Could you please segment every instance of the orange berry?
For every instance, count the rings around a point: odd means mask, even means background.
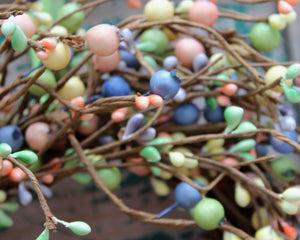
[[[296,229],[292,226],[287,223],[281,223],[282,227],[283,230],[286,236],[293,239],[297,239],[296,238],[298,234]]]
[[[164,137],[172,139],[172,137],[170,133],[166,132],[159,132],[157,135],[157,137]]]
[[[255,148],[253,148],[249,150],[249,153],[256,158],[257,156],[257,154]]]
[[[283,0],[282,0],[278,2],[278,12],[282,14],[287,14],[293,11],[293,7],[287,2]]]
[[[286,2],[293,6],[297,5],[300,1],[300,0],[285,0]]]
[[[2,167],[0,171],[0,176],[4,176],[8,175],[11,170],[13,169],[13,165],[10,161],[6,160],[3,160],[2,165]]]
[[[232,96],[237,92],[238,88],[236,84],[232,83],[227,83],[223,85],[220,89],[221,92],[228,96]]]
[[[60,169],[62,165],[63,164],[59,163],[50,168],[50,170],[54,171],[55,170]],[[59,159],[60,158],[56,157],[52,159],[48,162],[50,163],[54,163],[59,162]]]
[[[84,114],[80,116],[80,120],[83,121],[87,121],[91,120],[94,116],[95,115],[91,113],[89,114]]]
[[[39,41],[39,43],[47,49],[50,50],[51,50],[55,49],[57,44],[56,40],[55,40],[51,38],[45,38]]]
[[[24,178],[25,180],[26,175],[24,171],[18,167],[13,168],[9,173],[8,176],[10,179],[11,180],[14,182],[19,182],[23,180]]]
[[[225,158],[221,161],[221,162],[226,165],[228,166],[232,166],[231,167],[239,163],[239,161],[235,158],[231,157],[227,157]],[[239,169],[239,167],[236,167],[236,169]]]
[[[140,97],[136,97],[135,100],[136,106],[140,109],[145,110],[143,109],[147,109],[147,106],[148,108],[150,102],[148,97],[142,96],[138,96]]]
[[[230,102],[230,98],[228,96],[224,95],[220,94],[222,95],[217,96],[216,99],[218,104],[223,107],[227,106]]]
[[[142,6],[142,2],[139,0],[128,0],[127,3],[128,7],[132,9],[140,9]]]
[[[87,121],[91,120],[94,116],[94,114],[92,113],[86,113],[88,114],[84,114],[80,116],[80,120],[83,121]],[[87,108],[89,106],[87,105],[83,108]]]
[[[169,114],[170,115],[164,115],[159,117],[157,120],[158,123],[162,123],[168,121],[173,117]]]
[[[30,114],[32,114],[37,111],[37,110],[40,106],[40,104],[36,104],[32,106],[30,110]]]
[[[128,108],[126,107],[122,108],[121,108],[114,110],[122,113],[125,115],[127,114],[128,110]]]
[[[139,176],[145,176],[149,174],[150,172],[150,168],[148,166],[144,166],[140,165],[142,166],[132,166],[128,167],[128,170],[134,173]],[[142,162],[145,160],[142,158],[128,158],[126,161],[129,163],[135,163]]]
[[[81,96],[79,96],[74,98],[69,102],[72,104],[80,108],[83,108],[85,103],[84,100],[85,99]]]
[[[163,104],[163,100],[161,96],[154,94],[152,94],[148,96],[149,101],[152,106],[157,107],[161,106]]]
[[[48,184],[49,184],[53,183],[54,179],[54,178],[53,174],[46,174],[48,175],[44,175],[41,179],[43,183]]]

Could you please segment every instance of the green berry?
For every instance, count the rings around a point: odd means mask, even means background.
[[[213,230],[219,227],[225,219],[225,212],[224,208],[221,203],[217,200],[212,198],[204,198],[194,207],[193,212],[193,216],[195,221],[198,226],[206,230]]]
[[[255,48],[261,51],[267,52],[271,51],[277,47],[280,43],[281,39],[281,35],[279,30],[275,29],[267,23],[261,22],[256,24],[255,24],[251,30],[249,37],[252,44]]]

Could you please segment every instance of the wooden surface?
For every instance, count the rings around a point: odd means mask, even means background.
[[[53,187],[54,197],[48,200],[49,206],[57,218],[67,221],[74,221],[79,220],[84,221],[91,225],[92,229],[92,233],[84,237],[75,236],[71,231],[60,226],[58,233],[50,233],[50,240],[57,240],[134,240],[192,240],[219,239],[207,236],[197,227],[177,229],[147,224],[135,221],[131,219],[117,210],[101,191],[92,184],[85,186],[80,185],[72,179],[65,179]],[[125,173],[126,176],[123,175],[122,188],[117,191],[117,195],[122,198],[125,203],[134,208],[154,213],[158,213],[173,203],[173,198],[172,194],[167,198],[160,198],[155,195],[152,190],[148,178],[135,177]],[[15,221],[14,226],[5,230],[0,233],[0,240],[34,240],[42,232],[44,217],[37,200],[35,200],[28,206],[24,207],[15,213],[10,215]],[[167,217],[178,217],[190,219],[189,213],[175,210]],[[218,233],[212,233],[213,235]]]

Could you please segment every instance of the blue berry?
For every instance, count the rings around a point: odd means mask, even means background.
[[[130,68],[135,68],[133,69],[138,70],[140,68],[140,64],[136,57],[132,54],[129,52],[124,50],[120,50],[119,52],[122,60],[125,62],[127,67]]]
[[[176,123],[180,125],[187,125],[195,123],[198,121],[200,115],[200,111],[195,104],[191,103],[188,103],[181,105],[175,109],[174,113],[173,118]]]
[[[104,97],[123,96],[129,95],[130,91],[130,87],[126,80],[123,78],[119,76],[112,76],[105,81],[102,87],[102,96]]]
[[[21,131],[18,126],[14,125],[10,125],[0,128],[0,143],[6,143],[10,145],[12,149],[13,152],[18,151],[20,150],[24,142],[24,137]]]
[[[175,202],[179,204],[178,205],[184,208],[191,208],[195,206],[201,199],[202,197],[198,190],[185,182],[181,182],[176,186],[174,194],[175,196]],[[194,181],[195,184],[199,186],[203,187],[204,185]]]
[[[182,82],[176,75],[176,71],[174,70],[173,72],[169,72],[165,70],[160,70],[154,74],[150,80],[150,94],[156,94],[160,96],[165,100],[168,100],[173,98],[177,93],[180,87],[180,83]]]
[[[257,144],[255,147],[256,152],[259,157],[266,156],[268,153],[268,149],[266,145],[262,144]]]
[[[287,143],[282,141],[280,144],[277,144],[277,142],[275,138],[271,135],[270,138],[270,143],[274,150],[281,153],[291,153],[295,151],[294,147],[293,147]],[[284,131],[283,134],[287,137],[294,141],[298,142],[298,135],[296,131],[295,130],[293,131]]]
[[[212,123],[216,123],[223,122],[224,120],[224,109],[220,106],[218,105],[217,107],[213,108],[211,108],[207,106],[204,109],[204,116],[207,121]]]

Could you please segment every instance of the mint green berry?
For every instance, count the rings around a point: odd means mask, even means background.
[[[82,236],[89,234],[91,232],[91,228],[87,223],[80,221],[74,221],[76,222],[72,222],[67,225],[67,226],[71,231],[77,235]]]
[[[6,158],[10,153],[11,155],[12,150],[11,146],[9,144],[5,143],[1,143],[0,146],[0,156],[4,158]]]

